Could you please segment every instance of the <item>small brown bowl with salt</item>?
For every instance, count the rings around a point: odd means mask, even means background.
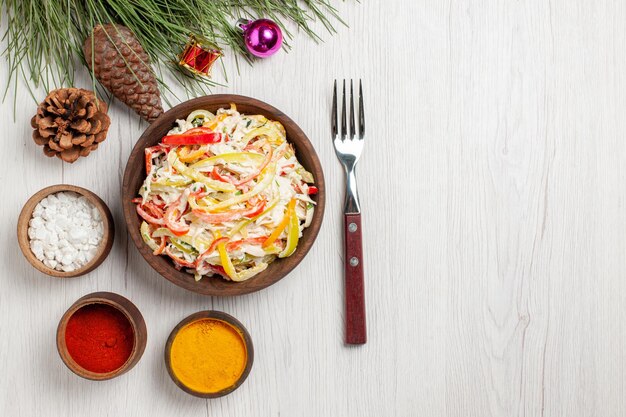
[[[17,227],[18,243],[23,254],[30,264],[42,273],[59,278],[77,277],[92,271],[102,263],[108,255],[112,247],[114,239],[114,224],[110,210],[101,198],[89,190],[74,185],[60,184],[45,188],[37,192],[26,202],[19,216]],[[45,210],[54,204],[59,205],[53,210]]]

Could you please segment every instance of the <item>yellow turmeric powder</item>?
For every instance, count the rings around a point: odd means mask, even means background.
[[[247,361],[247,352],[243,337],[239,330],[221,320],[208,318],[198,320],[188,324],[178,332],[172,344],[170,353],[172,370],[178,379],[189,388],[199,393],[216,393],[232,386],[238,381],[244,371]]]

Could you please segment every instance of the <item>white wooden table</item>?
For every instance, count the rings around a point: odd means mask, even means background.
[[[16,122],[12,115],[12,95],[0,107],[0,135],[2,150],[0,225],[3,266],[0,280],[0,416],[499,416],[622,416],[626,414],[626,264],[626,74],[626,3],[622,1],[393,1],[338,4],[350,27],[318,46],[300,34],[294,41],[294,50],[232,73],[229,87],[214,90],[257,97],[285,111],[302,127],[315,145],[326,173],[328,200],[325,221],[315,247],[297,270],[278,284],[260,292],[238,298],[208,298],[189,293],[162,279],[146,264],[127,237],[120,205],[120,183],[127,156],[146,124],[118,103],[110,111],[113,122],[107,141],[91,156],[72,165],[46,158],[30,138],[29,120],[36,108],[23,85],[18,89]],[[110,256],[95,272],[78,279],[57,280],[36,272],[20,254],[15,237],[16,218],[25,200],[42,187],[63,182],[83,186],[99,194],[112,209],[116,223],[116,241]],[[362,77],[366,95],[368,138],[358,173],[364,225],[369,343],[357,348],[343,346],[342,210],[342,174],[331,145],[329,119],[333,78]],[[144,313],[150,338],[143,359],[130,373],[99,384],[80,379],[65,369],[54,347],[58,318],[78,297],[96,290],[114,291],[131,299]],[[186,315],[202,309],[219,309],[238,317],[249,329],[255,344],[255,363],[247,382],[230,396],[208,401],[188,396],[172,383],[163,364],[163,349],[168,332]],[[6,62],[1,62],[0,85],[6,81]]]

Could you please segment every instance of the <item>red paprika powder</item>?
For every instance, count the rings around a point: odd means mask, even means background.
[[[105,373],[113,371],[123,366],[131,354],[134,344],[134,335],[131,323],[123,313],[114,307],[106,304],[91,304],[78,309],[70,318],[65,329],[65,338],[68,351],[73,360],[84,369],[97,373]]]

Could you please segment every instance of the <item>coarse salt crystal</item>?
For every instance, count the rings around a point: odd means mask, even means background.
[[[73,263],[75,256],[75,252],[71,252],[63,256],[61,263],[65,266],[70,265]]]
[[[62,229],[67,227],[70,223],[68,217],[66,216],[59,216],[56,220],[56,224],[62,231]]]
[[[39,217],[35,217],[30,220],[29,225],[37,228],[42,226],[43,224],[43,220]]]
[[[35,238],[36,239],[42,241],[47,241],[49,235],[48,231],[44,228],[35,228],[35,234],[34,232]]]
[[[44,265],[48,266],[50,268],[55,269],[57,265],[58,264],[56,260],[52,259],[44,259],[43,261]]]

